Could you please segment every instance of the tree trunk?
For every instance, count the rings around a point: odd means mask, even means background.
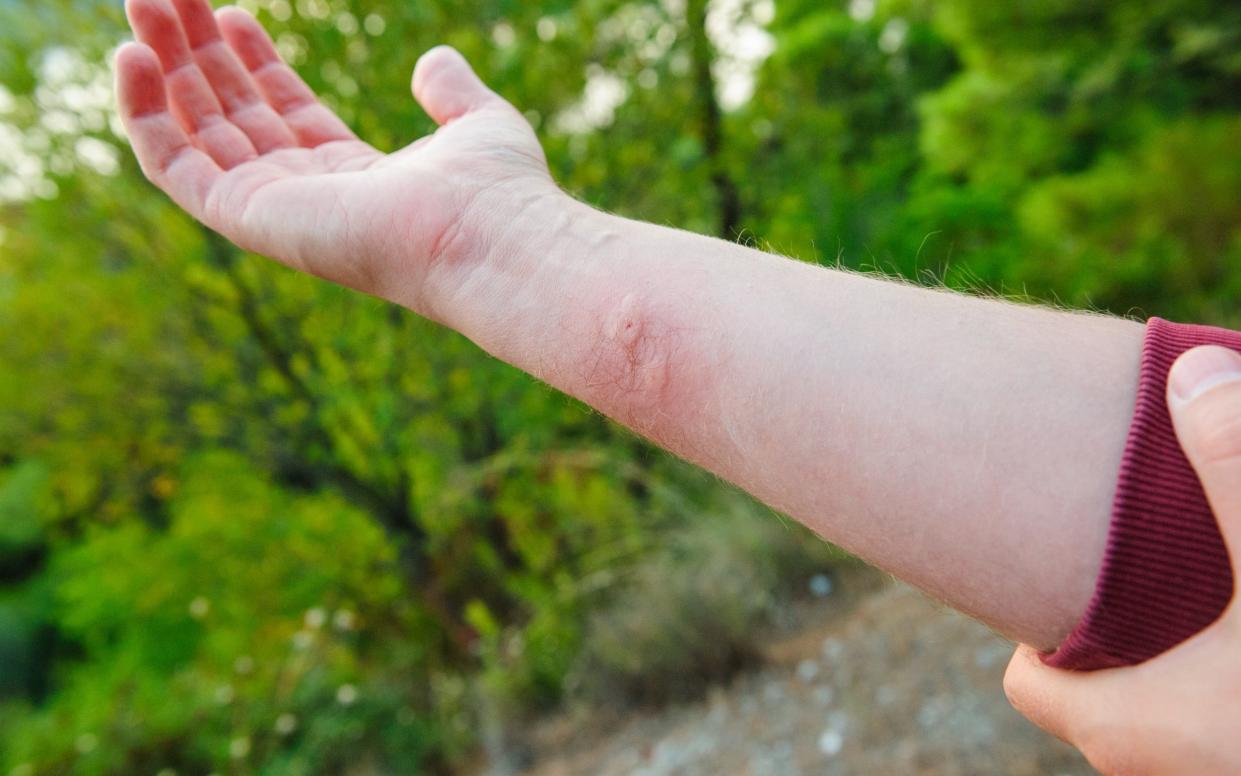
[[[709,0],[689,0],[687,4],[687,26],[692,42],[692,60],[697,96],[701,137],[719,213],[719,237],[730,240],[736,240],[741,235],[742,205],[738,187],[728,171],[724,151],[724,132],[722,111],[718,100],[715,79],[712,68],[715,58],[715,52],[706,27]]]

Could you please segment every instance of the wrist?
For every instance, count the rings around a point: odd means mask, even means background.
[[[622,219],[600,212],[574,199],[553,185],[533,186],[526,184],[496,186],[477,196],[454,231],[446,235],[437,254],[431,258],[426,275],[423,314],[467,336],[493,355],[525,367],[520,356],[526,340],[574,312],[572,305],[604,283],[602,249]]]

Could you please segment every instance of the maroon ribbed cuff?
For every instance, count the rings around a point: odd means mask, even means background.
[[[1198,479],[1177,442],[1166,402],[1166,379],[1171,366],[1180,354],[1199,345],[1215,344],[1241,351],[1241,333],[1212,327],[1176,324],[1152,317],[1147,327],[1134,415],[1122,461],[1108,542],[1094,596],[1083,618],[1057,651],[1043,658],[1048,665],[1066,669],[1091,670],[1139,663],[1170,649],[1214,622],[1229,602],[1234,588],[1229,556]]]

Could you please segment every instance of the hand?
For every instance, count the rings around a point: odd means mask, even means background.
[[[1013,706],[1037,725],[1080,749],[1095,767],[1106,774],[1241,774],[1241,587],[1226,611],[1212,626],[1167,653],[1137,666],[1086,673],[1067,672],[1045,666],[1034,649],[1022,646],[1009,665],[1004,685]],[[1241,356],[1223,347],[1201,347],[1183,355],[1170,372],[1168,400],[1178,438],[1200,479],[1230,551],[1233,569],[1241,571]]]
[[[280,58],[268,34],[245,10],[229,7],[213,14],[206,0],[127,0],[127,13],[139,42],[124,45],[117,54],[117,85],[121,116],[145,175],[193,216],[241,246],[299,269],[406,305],[431,317],[441,285],[462,283],[470,262],[481,261],[481,247],[524,200],[557,193],[534,132],[518,111],[483,85],[458,52],[442,46],[423,55],[413,72],[413,93],[441,129],[397,152],[386,156],[357,138]]]

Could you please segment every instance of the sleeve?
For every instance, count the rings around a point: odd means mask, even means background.
[[[1180,449],[1166,403],[1166,377],[1178,355],[1199,345],[1222,345],[1241,352],[1241,332],[1203,326],[1174,324],[1154,317],[1147,325],[1134,415],[1123,456],[1107,545],[1092,601],[1080,622],[1057,651],[1043,658],[1048,665],[1065,669],[1088,670],[1136,664],[1172,648],[1214,622],[1228,605],[1234,588],[1228,553],[1196,474]]]

